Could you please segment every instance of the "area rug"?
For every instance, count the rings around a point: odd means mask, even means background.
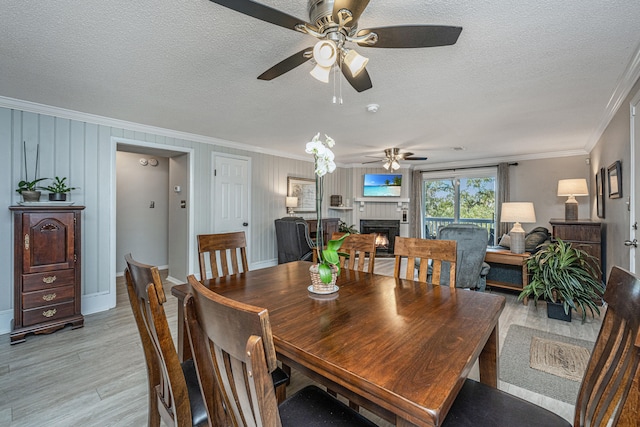
[[[573,380],[541,370],[535,369],[530,366],[531,354],[531,344],[534,337],[540,339],[583,348],[590,353],[595,343],[588,341],[549,333],[517,325],[511,325],[507,333],[500,356],[500,379],[505,382],[571,404],[575,404],[580,385],[582,371],[578,381]],[[545,365],[567,365],[566,371],[573,371],[573,375],[576,376],[576,367],[567,367],[575,363],[566,363],[566,356],[556,357],[557,361],[549,363],[545,362]],[[557,355],[560,350],[555,349]]]
[[[590,351],[584,347],[554,340],[549,340],[534,336],[531,341],[530,352],[530,367],[545,372],[574,381],[579,382],[582,380],[590,355]]]

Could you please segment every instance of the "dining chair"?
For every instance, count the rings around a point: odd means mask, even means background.
[[[278,405],[270,381],[269,370],[277,363],[268,310],[231,300],[210,290],[200,283],[192,275],[187,278],[192,290],[184,302],[187,330],[208,412],[214,425],[271,426],[376,426],[371,422],[316,386],[307,386]],[[226,418],[213,418],[224,414]]]
[[[197,236],[198,244],[199,262],[200,276],[202,280],[209,278],[216,278],[224,276],[248,271],[248,265],[246,253],[246,240],[244,231],[239,232],[235,232],[216,234],[203,234]],[[209,266],[210,275],[206,274]]]
[[[340,255],[340,267],[360,271],[366,271],[370,273],[374,273],[376,245],[376,234],[351,234],[344,239],[338,252],[347,254],[346,256]],[[340,239],[345,233],[333,233],[332,240]]]
[[[394,248],[395,262],[394,273],[394,277],[415,280],[415,270],[418,269],[418,281],[441,285],[441,274],[443,262],[448,262],[449,266],[449,287],[455,287],[456,279],[456,265],[457,261],[456,242],[452,240],[442,240],[396,237]],[[401,266],[404,260],[406,263],[405,276],[401,277]]]
[[[626,427],[638,427],[638,410],[640,403],[639,377],[640,342],[640,278],[615,265],[611,271],[604,295],[604,300],[607,304],[606,312],[580,387],[575,408],[573,425],[593,427],[607,426]],[[495,427],[510,426],[529,427],[538,426],[542,427],[571,426],[569,422],[548,410],[497,389],[472,380],[466,380],[443,423],[443,427],[488,426]]]
[[[159,427],[161,418],[167,426],[203,426],[208,425],[207,413],[201,393],[193,360],[189,360],[181,364],[176,351],[163,306],[166,299],[157,267],[138,263],[128,253],[125,257],[127,267],[125,271],[127,289],[131,306],[141,340],[146,362],[148,382],[148,426]]]
[[[198,235],[199,266],[201,278],[217,278],[231,274],[235,274],[248,271],[248,264],[246,254],[246,243],[245,232],[230,232],[229,233]],[[286,397],[286,387],[290,382],[290,368],[286,365],[272,371],[272,379],[275,387],[278,401],[283,401]],[[211,276],[207,276],[207,263],[210,267]]]

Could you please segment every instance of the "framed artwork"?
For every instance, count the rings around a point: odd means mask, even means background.
[[[601,168],[596,174],[596,192],[597,210],[597,214],[600,219],[605,217],[604,197],[605,187],[605,179],[604,181],[605,173],[605,168]]]
[[[608,180],[609,198],[621,198],[622,196],[621,165],[621,161],[616,161],[608,167]]]
[[[316,183],[314,179],[291,177],[287,177],[288,196],[293,196],[298,198],[298,206],[292,210],[296,213],[316,213]]]

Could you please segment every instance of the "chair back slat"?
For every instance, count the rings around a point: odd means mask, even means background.
[[[199,377],[203,380],[212,373],[217,381],[201,382],[210,418],[214,420],[216,415],[220,416],[220,411],[212,408],[226,408],[226,414],[232,425],[255,426],[281,426],[275,393],[267,362],[268,359],[275,360],[275,349],[267,310],[228,299],[208,289],[190,275],[188,281],[192,291],[185,300],[185,319]],[[226,420],[219,420],[219,424],[228,424]],[[221,395],[216,399],[216,392]],[[213,406],[209,406],[209,402],[213,402]]]
[[[198,235],[199,270],[201,279],[214,278],[240,273],[248,271],[248,265],[246,253],[246,240],[245,233],[241,231],[229,233]],[[210,269],[210,275],[207,274],[207,259]]]
[[[139,334],[141,339],[146,361],[149,387],[149,418],[150,424],[159,422],[161,416],[167,425],[190,425],[192,418],[186,382],[173,340],[164,309],[166,298],[159,273],[157,267],[139,263],[132,258],[131,254],[126,254],[125,259],[127,266],[125,274],[129,298]]]
[[[375,234],[349,234],[343,242],[338,252],[347,253],[348,257],[340,255],[340,267],[359,271],[366,271],[370,273],[374,273],[375,261],[375,253],[376,249],[375,242]],[[340,239],[346,233],[333,233],[332,240]]]
[[[440,280],[442,267],[442,262],[445,261],[449,263],[449,287],[455,287],[455,277],[457,257],[456,246],[456,242],[452,240],[439,240],[414,238],[396,237],[394,247],[395,262],[394,273],[394,277],[416,280],[415,274],[416,260],[420,260],[419,264],[417,281],[426,282],[433,284],[440,284]],[[403,277],[401,273],[401,263],[406,259],[406,268]],[[429,260],[431,260],[432,271],[429,276]],[[431,278],[430,282],[427,280]]]
[[[637,426],[637,414],[640,409],[640,394],[638,387],[640,352],[640,279],[622,268],[613,267],[605,290],[604,299],[607,304],[606,313],[583,379],[576,403],[574,425],[587,426],[603,426],[607,425],[626,426]]]

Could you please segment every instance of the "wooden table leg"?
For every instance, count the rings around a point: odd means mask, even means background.
[[[498,383],[499,361],[498,354],[499,342],[498,325],[497,322],[481,353],[479,359],[480,381],[485,384],[497,388]]]

